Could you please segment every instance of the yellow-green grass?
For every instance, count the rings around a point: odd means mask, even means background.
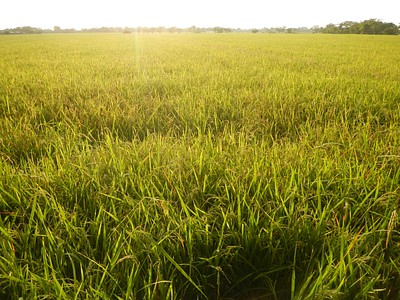
[[[400,163],[400,38],[388,36],[220,34],[50,34],[42,35],[0,36],[0,299],[375,299],[394,299],[400,291],[400,240],[398,224]]]

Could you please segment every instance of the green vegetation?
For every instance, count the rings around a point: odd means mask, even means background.
[[[0,299],[394,299],[400,292],[399,204],[400,152],[400,42],[396,36],[209,34],[199,35],[55,34],[0,36]]]
[[[30,34],[53,33],[115,33],[119,32],[126,33],[212,33],[275,33],[317,33],[340,34],[358,34],[381,35],[396,35],[400,34],[400,26],[390,22],[385,22],[375,19],[371,19],[360,22],[346,21],[339,24],[329,24],[324,27],[314,26],[311,28],[304,27],[292,28],[280,27],[244,29],[238,28],[211,27],[205,28],[193,26],[188,28],[182,28],[172,27],[168,28],[162,27],[124,27],[106,27],[77,30],[73,29],[62,29],[58,26],[54,26],[53,30],[37,28],[28,26],[13,28],[9,28],[0,30],[0,35],[5,34]]]
[[[383,22],[379,20],[374,19],[370,19],[360,22],[355,22],[349,21],[343,22],[337,25],[333,24],[328,24],[326,27],[316,30],[317,32],[339,34],[375,34],[394,35],[398,35],[400,32],[400,26],[395,25],[394,23]]]

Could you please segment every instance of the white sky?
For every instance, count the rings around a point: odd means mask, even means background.
[[[56,25],[64,29],[69,28],[76,29],[98,27],[133,27],[142,26],[189,27],[193,25],[200,27],[212,27],[217,26],[237,28],[285,27],[311,27],[315,25],[324,26],[330,23],[339,23],[343,21],[360,21],[372,18],[376,18],[386,22],[400,23],[400,0],[394,0],[299,0],[229,0],[172,0],[166,1],[158,0],[14,0],[3,0],[0,6],[0,29],[11,28],[21,26],[28,26],[52,29]]]

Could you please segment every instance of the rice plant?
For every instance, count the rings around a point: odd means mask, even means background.
[[[51,34],[41,35],[0,36],[0,299],[397,299],[400,290],[399,211],[400,153],[400,44],[397,36],[202,34]]]

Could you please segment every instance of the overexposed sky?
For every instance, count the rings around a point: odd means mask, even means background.
[[[229,0],[185,0],[76,0],[5,0],[0,6],[0,29],[11,28],[21,26],[28,26],[52,29],[56,25],[64,29],[69,28],[77,29],[99,27],[133,27],[142,26],[189,27],[193,25],[200,27],[211,27],[218,26],[236,28],[291,27],[311,27],[315,25],[324,26],[330,23],[339,23],[343,21],[360,21],[372,18],[376,18],[386,22],[400,23],[400,0],[338,0],[334,1],[316,0]]]

